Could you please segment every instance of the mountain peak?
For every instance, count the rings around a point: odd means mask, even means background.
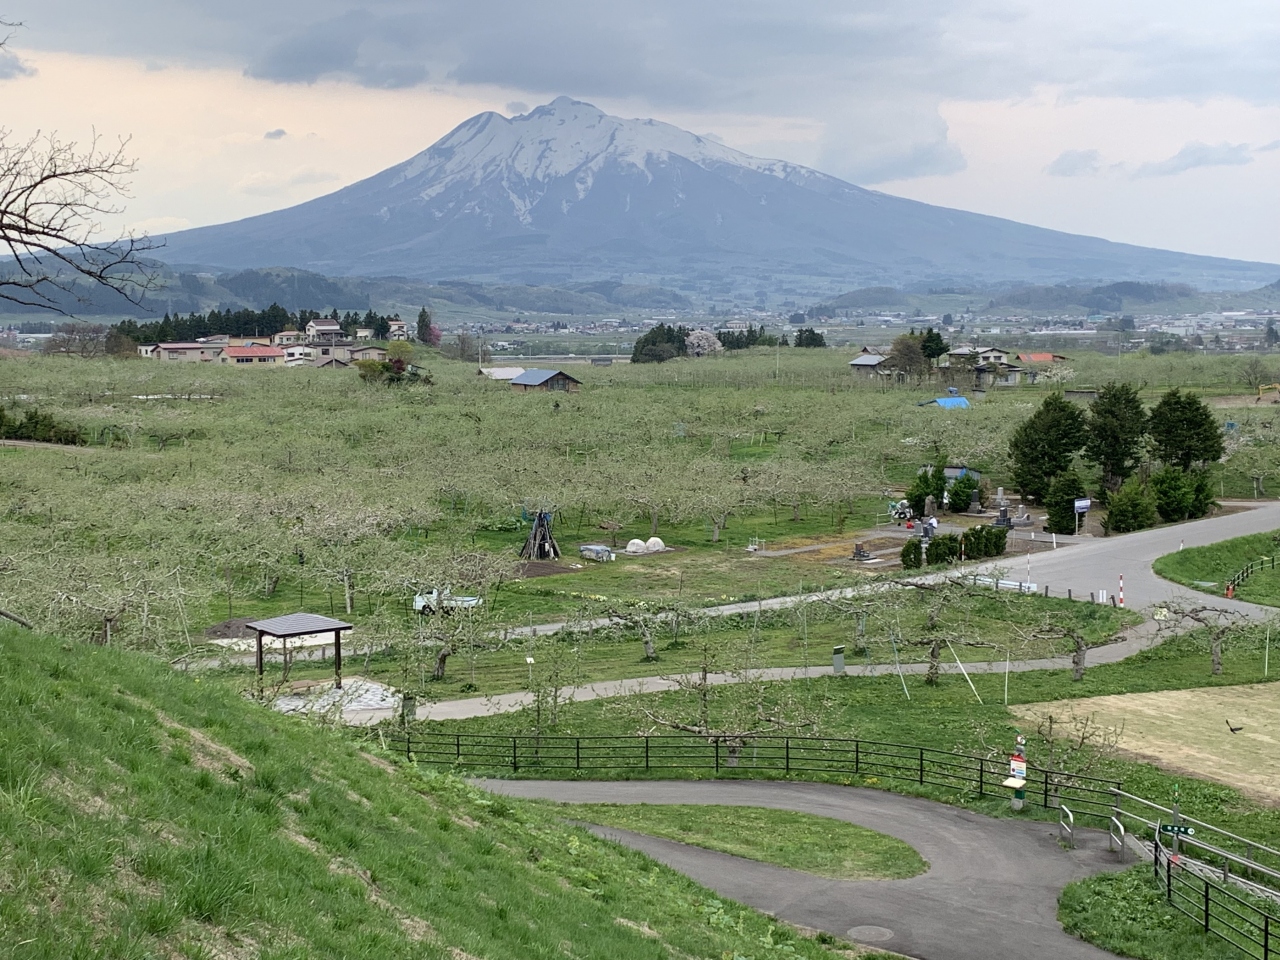
[[[1202,286],[1246,280],[1252,286],[1275,278],[1274,268],[1128,247],[933,206],[866,190],[793,163],[756,158],[665,122],[614,117],[592,104],[562,96],[514,118],[487,111],[464,121],[425,151],[379,174],[306,204],[234,224],[196,229],[168,238],[169,261],[239,268],[281,264],[330,273],[529,277],[629,273],[671,276],[721,271],[839,279],[854,287],[930,281],[950,284],[998,280],[1055,281],[1074,278],[1188,280]]]

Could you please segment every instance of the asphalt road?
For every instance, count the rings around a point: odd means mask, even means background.
[[[1012,554],[978,569],[1004,569],[1012,579],[1027,580],[1028,558],[1030,563],[1030,579],[1042,591],[1047,584],[1053,596],[1065,596],[1069,588],[1077,599],[1104,589],[1109,595],[1118,591],[1120,576],[1124,577],[1125,606],[1142,610],[1180,599],[1198,604],[1207,603],[1259,618],[1275,615],[1276,609],[1198,593],[1159,577],[1150,569],[1154,560],[1185,547],[1203,546],[1231,538],[1280,529],[1280,501],[1242,503],[1247,509],[1216,517],[1114,537],[1092,539],[1082,538],[1071,546],[1022,556]]]
[[[595,833],[650,855],[719,894],[799,925],[925,960],[1014,960],[1037,956],[1049,960],[1100,960],[1114,955],[1064,934],[1056,917],[1057,898],[1066,883],[1100,872],[1121,869],[1103,831],[1076,829],[1077,850],[1064,850],[1057,842],[1057,824],[996,819],[930,801],[878,791],[826,784],[719,781],[685,782],[565,782],[480,780],[485,789],[510,796],[572,802],[747,805],[799,811],[848,821],[903,840],[915,848],[930,865],[926,873],[907,880],[837,881],[613,828],[595,828]]]

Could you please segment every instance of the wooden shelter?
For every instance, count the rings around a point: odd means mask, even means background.
[[[335,687],[342,690],[342,667],[341,638],[343,632],[352,629],[351,624],[320,615],[301,612],[248,623],[247,628],[256,631],[256,666],[260,691],[264,668],[264,637],[272,637],[281,640],[282,648],[287,647],[287,640],[330,633],[333,637],[335,666]]]
[[[529,369],[510,380],[513,391],[517,392],[540,391],[565,392],[578,392],[582,382],[561,370]]]
[[[536,515],[528,538],[520,553],[521,559],[532,560],[552,560],[557,559],[562,555],[552,532],[552,514],[547,511],[538,511]]]

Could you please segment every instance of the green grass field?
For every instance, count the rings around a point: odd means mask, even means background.
[[[552,811],[571,820],[616,827],[834,879],[853,880],[878,879],[904,879],[925,872],[927,865],[915,850],[904,842],[844,821],[797,812],[738,806],[693,805],[547,804]]]
[[[485,795],[457,778],[398,767],[369,754],[341,735],[269,713],[215,686],[175,674],[145,655],[77,645],[7,629],[0,630],[0,695],[11,708],[0,713],[0,917],[5,956],[16,960],[214,958],[250,956],[270,960],[339,957],[361,960],[480,957],[503,960],[573,956],[635,958],[750,956],[764,936],[811,960],[836,956],[821,944],[753,911],[727,903],[647,858],[563,825],[544,808]]]
[[[1222,596],[1227,582],[1251,562],[1263,559],[1272,560],[1280,551],[1274,532],[1265,532],[1224,541],[1207,546],[1189,548],[1160,557],[1153,565],[1153,570],[1161,576],[1199,592]],[[1280,607],[1280,571],[1267,566],[1242,582],[1235,592],[1236,597],[1250,602]]]

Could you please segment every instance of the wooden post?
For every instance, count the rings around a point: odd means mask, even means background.
[[[262,630],[257,630],[256,657],[256,671],[258,679],[258,690],[259,698],[261,698],[263,691],[264,658],[263,653],[263,640],[264,634]]]
[[[342,629],[334,630],[335,648],[335,689],[342,690],[342,658],[341,643]]]

